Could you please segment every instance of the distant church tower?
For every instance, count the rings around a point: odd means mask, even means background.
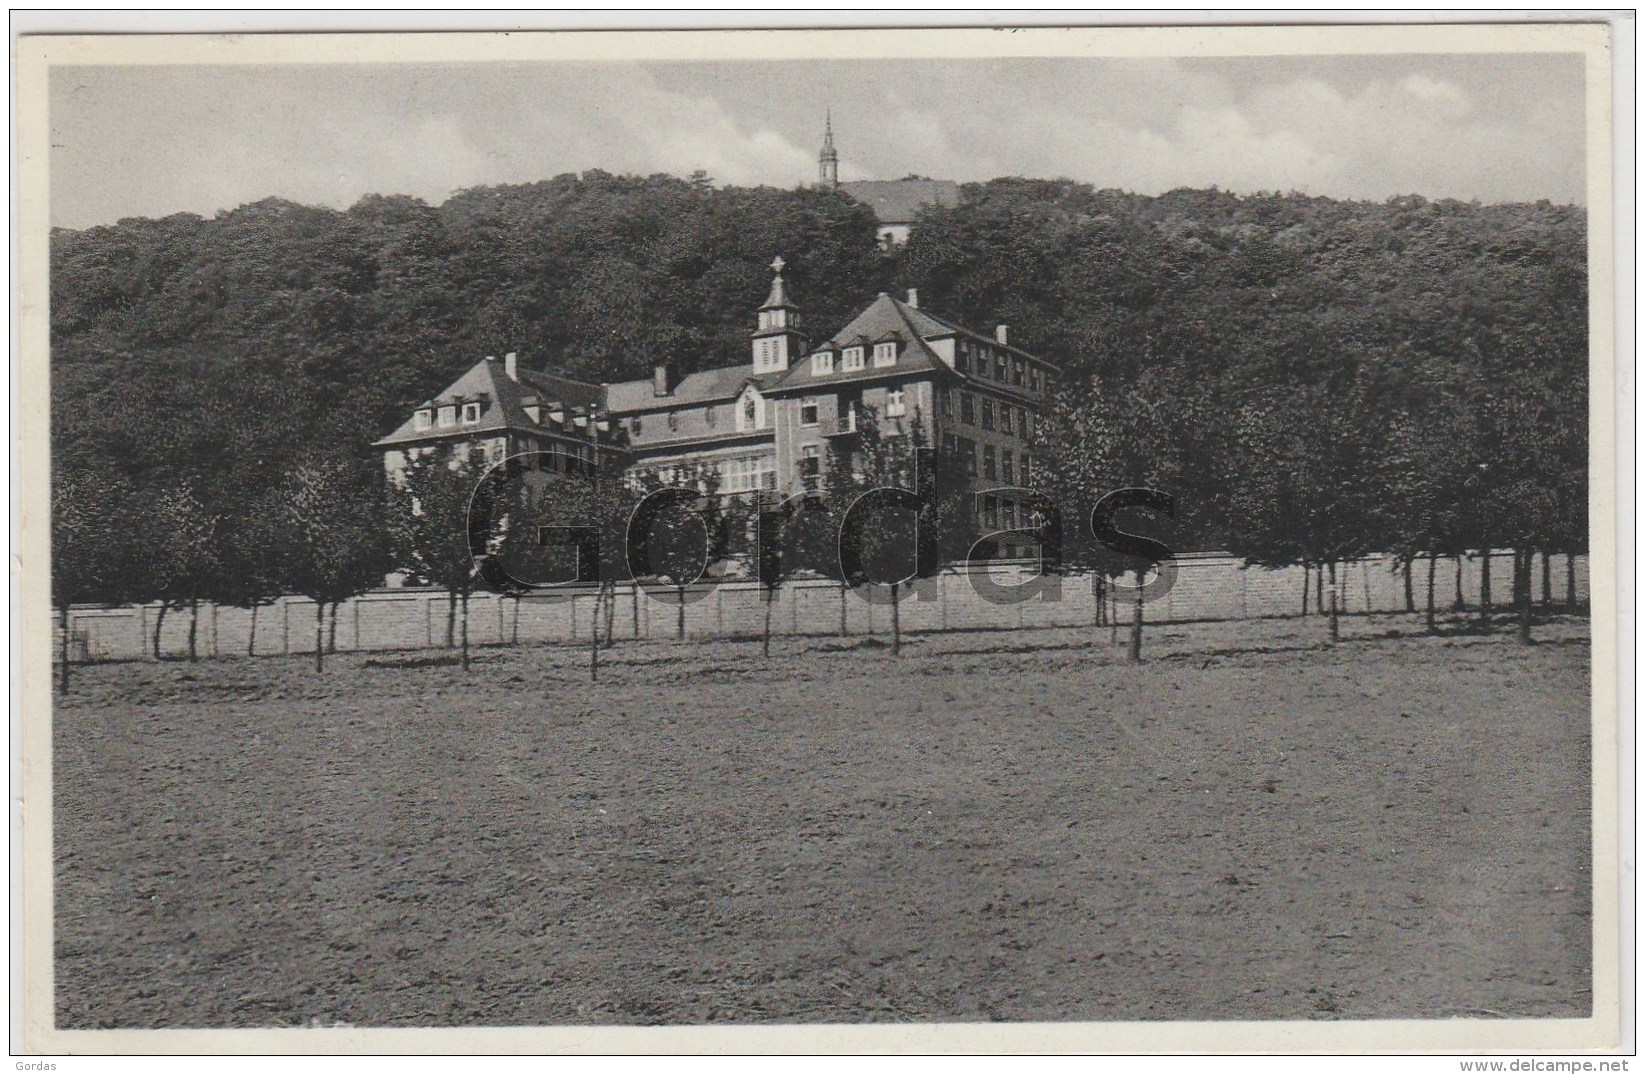
[[[758,311],[758,325],[752,339],[754,373],[759,374],[787,371],[791,362],[805,351],[806,341],[799,329],[798,311],[789,299],[781,272],[786,264],[780,256],[771,263],[774,276],[770,292],[764,304]]]
[[[831,110],[828,110],[825,122],[825,136],[819,158],[819,183],[829,187],[837,187],[839,182],[838,177],[838,155],[834,146],[831,123]]]

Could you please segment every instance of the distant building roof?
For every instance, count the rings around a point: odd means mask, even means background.
[[[907,224],[912,222],[918,209],[926,205],[948,207],[957,205],[960,199],[958,183],[948,180],[916,179],[859,181],[840,183],[839,188],[873,209],[881,224]]]

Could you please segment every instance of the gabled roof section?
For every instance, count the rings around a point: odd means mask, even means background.
[[[876,367],[870,363],[862,370],[841,371],[837,358],[832,374],[813,375],[808,355],[796,360],[771,391],[774,395],[813,387],[932,372],[958,376],[922,338],[954,335],[954,328],[882,292],[875,301],[832,337],[836,347],[853,346],[858,341],[872,342],[896,335],[907,341],[900,348],[895,367]]]
[[[946,207],[957,205],[960,199],[958,183],[948,180],[916,179],[872,180],[841,183],[838,188],[872,207],[879,222],[883,224],[907,224],[913,221],[918,209],[928,204]]]
[[[602,386],[543,372],[520,370],[518,382],[506,376],[505,362],[490,357],[477,363],[435,396],[425,401],[413,410],[477,401],[483,405],[478,424],[416,430],[414,414],[392,433],[374,443],[379,447],[513,429],[556,432],[577,437],[577,431],[568,425],[572,413],[584,411],[602,398]],[[537,397],[542,421],[533,421],[524,408],[527,397]],[[548,416],[557,410],[567,413],[561,430]]]
[[[617,415],[674,409],[735,399],[750,381],[762,392],[782,377],[782,373],[754,374],[750,364],[701,371],[687,375],[665,396],[656,395],[652,379],[620,382],[606,386],[608,412]]]

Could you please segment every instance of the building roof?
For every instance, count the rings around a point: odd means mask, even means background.
[[[493,357],[481,360],[434,397],[424,401],[413,411],[466,402],[482,402],[481,418],[477,424],[416,430],[414,414],[393,432],[374,443],[381,447],[514,429],[551,432],[581,438],[587,435],[574,427],[574,415],[601,400],[601,386],[538,371],[518,370],[518,381],[508,377],[504,362]],[[531,398],[539,404],[541,421],[533,421],[525,408]],[[556,423],[551,415],[559,411],[561,419]]]
[[[740,394],[745,384],[751,382],[762,391],[780,378],[781,374],[754,374],[749,364],[700,371],[688,375],[679,381],[666,396],[656,396],[652,379],[619,382],[606,386],[606,403],[609,413],[616,415],[671,409],[734,399]]]
[[[832,337],[828,344],[818,344],[812,352],[844,346],[868,345],[892,335],[903,342],[894,367],[874,367],[871,358],[862,370],[840,371],[837,358],[834,373],[814,375],[809,356],[795,361],[770,391],[774,394],[812,387],[869,380],[884,377],[941,371],[953,376],[953,370],[925,341],[924,337],[953,335],[956,331],[952,326],[882,292],[875,300]]]
[[[839,188],[873,209],[881,224],[907,224],[912,222],[918,209],[928,204],[946,207],[957,205],[960,199],[958,183],[948,180],[919,179],[875,180],[840,183]]]

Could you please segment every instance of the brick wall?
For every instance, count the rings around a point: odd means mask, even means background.
[[[1024,566],[1009,564],[925,580],[901,601],[902,626],[907,631],[999,630],[1095,624],[1097,615],[1089,576],[1046,580],[1060,592],[1057,598],[996,605],[983,597],[978,583],[1013,586],[1028,577]],[[1237,619],[1297,615],[1302,609],[1303,569],[1246,569],[1227,556],[1196,556],[1179,559],[1177,582],[1167,594],[1144,605],[1145,622]],[[388,588],[342,603],[336,616],[336,648],[342,652],[421,649],[444,645],[448,605],[443,592]],[[483,592],[469,598],[469,637],[472,645],[587,640],[595,607],[594,592],[585,589],[517,600]],[[841,631],[854,635],[888,633],[892,611],[886,603],[872,601],[825,580],[803,580],[779,588],[770,613],[775,635],[833,635]],[[750,582],[687,589],[683,624],[687,638],[759,636],[765,619],[761,590]],[[72,609],[70,626],[78,653],[91,660],[145,657],[157,615],[156,606]],[[678,593],[666,587],[636,593],[625,584],[618,587],[613,621],[616,638],[675,638],[680,615]],[[256,655],[312,654],[315,642],[315,607],[311,601],[293,596],[256,611]],[[1340,568],[1346,613],[1401,611],[1405,607],[1403,578],[1386,558],[1375,557]],[[252,646],[252,612],[206,604],[199,611],[196,645],[201,656],[246,655]],[[165,654],[186,654],[190,614],[173,610],[163,620],[161,644]],[[1511,593],[1512,554],[1492,557],[1493,599],[1500,608]],[[1436,561],[1436,606],[1451,608],[1457,587],[1454,561]],[[1469,607],[1478,607],[1481,563],[1472,557],[1463,561],[1462,592]],[[1551,594],[1557,605],[1565,603],[1566,558],[1552,557]],[[1427,561],[1419,559],[1413,569],[1413,594],[1418,610],[1426,606]],[[1575,558],[1577,601],[1588,601],[1587,559]],[[1533,573],[1533,595],[1541,599],[1540,558]],[[1120,607],[1119,622],[1130,622],[1129,604]]]

